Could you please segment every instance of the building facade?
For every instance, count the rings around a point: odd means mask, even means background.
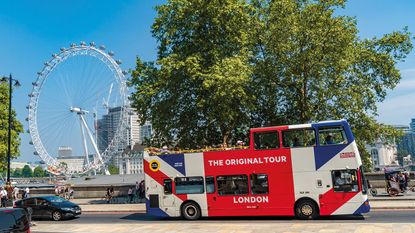
[[[126,149],[118,159],[119,174],[142,174],[144,173],[143,160],[144,147],[140,145],[138,143],[134,145],[132,149],[128,148]]]
[[[385,143],[380,140],[377,140],[376,143],[370,145],[366,145],[366,150],[370,153],[372,161],[372,170],[377,171],[383,170],[383,168],[389,166],[398,164],[397,159],[397,148],[396,144],[392,143]]]

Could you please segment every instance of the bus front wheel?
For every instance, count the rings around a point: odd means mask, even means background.
[[[200,218],[201,216],[201,211],[198,205],[194,202],[187,202],[182,206],[181,210],[183,218],[187,220],[196,220]]]
[[[316,219],[319,215],[318,209],[317,205],[311,200],[305,199],[304,200],[300,200],[296,205],[295,210],[295,214],[297,218],[305,220],[314,219]]]

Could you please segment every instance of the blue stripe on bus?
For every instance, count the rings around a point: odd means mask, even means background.
[[[159,208],[150,208],[150,202],[146,197],[146,209],[147,215],[149,215],[159,217],[170,217],[169,215]]]
[[[318,146],[314,147],[314,152],[315,164],[316,170],[317,170],[324,165],[330,160],[333,158],[349,144],[340,144],[340,145],[320,146]]]
[[[364,202],[353,214],[354,215],[359,215],[363,213],[368,213],[370,210],[370,205],[366,205]]]
[[[184,154],[169,154],[165,155],[159,155],[159,158],[166,162],[167,163],[172,167],[182,174],[184,176],[186,176]]]
[[[342,120],[343,121],[331,122],[326,122],[314,124],[312,124],[312,126],[316,131],[317,135],[316,142],[317,147],[314,147],[314,152],[315,164],[316,170],[317,170],[324,165],[330,160],[333,158],[351,143],[355,140],[349,126],[346,121]],[[345,132],[348,139],[348,144],[344,144],[325,146],[320,146],[322,143],[319,142],[320,139],[318,135],[318,128],[321,127],[327,127],[330,126],[343,126]]]

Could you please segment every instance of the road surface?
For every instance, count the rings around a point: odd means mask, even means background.
[[[145,214],[123,213],[90,213],[84,214],[76,219],[68,220],[57,222],[42,220],[35,221],[36,225],[32,228],[32,232],[126,232],[130,233],[135,232],[247,232],[351,232],[413,232],[415,229],[415,210],[379,210],[371,212],[363,217],[357,216],[326,217],[312,221],[303,221],[288,217],[222,218],[208,218],[196,221],[187,221],[179,219],[156,219],[145,216]]]

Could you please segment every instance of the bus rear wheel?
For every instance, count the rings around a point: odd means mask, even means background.
[[[196,220],[200,218],[201,216],[201,211],[199,206],[194,202],[188,202],[184,204],[181,209],[182,215],[183,218],[187,220]]]
[[[316,219],[319,215],[318,208],[316,204],[313,201],[305,199],[304,200],[300,200],[296,205],[295,210],[295,214],[297,218],[304,220]]]

